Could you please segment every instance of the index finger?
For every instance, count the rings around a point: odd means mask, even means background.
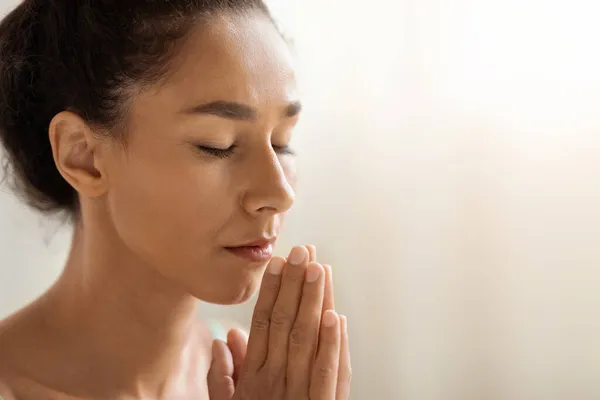
[[[274,257],[270,262],[264,275],[253,315],[244,367],[245,370],[257,371],[264,364],[267,354],[269,342],[269,333],[273,308],[278,296],[281,283],[281,274],[286,261],[280,257]]]
[[[325,289],[323,303],[323,307],[322,314],[324,315],[326,310],[334,310],[335,308],[334,293],[333,284],[332,269],[330,265],[324,264],[325,274],[326,279],[325,284]]]

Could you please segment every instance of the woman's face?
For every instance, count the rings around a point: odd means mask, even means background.
[[[294,201],[295,160],[288,148],[299,111],[295,78],[287,45],[267,18],[257,13],[243,16],[221,16],[193,31],[173,63],[168,81],[134,98],[129,114],[127,146],[110,146],[105,163],[109,184],[107,200],[112,222],[120,239],[137,257],[202,300],[224,304],[236,303],[248,299],[258,286],[269,253],[230,248],[258,241],[274,240],[280,232],[285,214]]]

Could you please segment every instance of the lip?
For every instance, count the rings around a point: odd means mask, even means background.
[[[234,246],[230,246],[230,248],[241,247],[262,247],[273,244],[275,240],[275,238],[264,238],[250,242]]]
[[[255,241],[246,243],[242,245],[225,247],[226,250],[239,258],[252,262],[267,262],[273,257],[273,244],[276,239],[270,239],[264,238]]]

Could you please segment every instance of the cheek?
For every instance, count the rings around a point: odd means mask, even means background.
[[[217,234],[227,220],[231,209],[227,204],[228,195],[217,171],[201,169],[189,162],[163,160],[154,158],[146,160],[138,157],[130,160],[117,171],[109,195],[109,205],[114,224],[123,242],[136,253],[148,261],[158,265],[164,265],[177,263],[183,267],[187,264],[197,262],[209,252]]]

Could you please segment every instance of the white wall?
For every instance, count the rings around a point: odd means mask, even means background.
[[[281,248],[308,241],[319,245],[321,256],[334,265],[339,307],[349,316],[355,375],[353,399],[452,400],[588,400],[600,398],[600,322],[596,315],[600,307],[600,189],[600,113],[600,60],[596,47],[598,6],[592,1],[390,0],[353,1],[315,0],[274,0],[277,13],[295,38],[305,92],[306,115],[296,138],[301,155],[302,187]],[[42,238],[50,230],[6,195],[0,194],[0,316],[37,294],[56,276],[68,237],[59,234],[48,248]],[[231,311],[233,316],[246,322],[251,304]],[[221,312],[209,307],[207,313]]]

